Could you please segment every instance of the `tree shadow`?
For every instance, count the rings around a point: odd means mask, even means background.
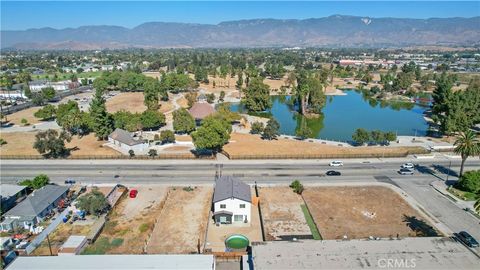
[[[459,176],[457,172],[442,165],[439,165],[433,164],[434,169],[439,172],[443,174],[447,174],[451,176],[457,177]]]
[[[423,165],[416,165],[415,168],[417,171],[423,174],[429,174],[434,175],[434,171],[428,167]]]
[[[404,215],[403,222],[405,222],[408,227],[413,231],[415,232],[416,236],[425,237],[432,237],[439,236],[438,232],[430,225],[426,222],[423,220],[421,220],[414,216],[410,216]]]

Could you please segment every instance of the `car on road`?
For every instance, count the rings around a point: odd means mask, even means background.
[[[412,163],[404,163],[406,164],[402,164],[401,167],[403,169],[414,169],[414,164]]]
[[[414,171],[409,169],[405,169],[403,168],[399,170],[398,173],[402,175],[413,175],[414,173]]]
[[[475,247],[479,247],[479,244],[476,239],[472,237],[469,233],[465,231],[462,231],[457,234],[456,233],[457,238],[468,246],[473,248]]]
[[[72,185],[76,183],[76,181],[69,179],[65,180],[64,182],[67,186],[68,184]]]
[[[326,174],[328,176],[339,176],[342,174],[338,171],[337,171],[329,170],[331,171],[327,171]]]
[[[129,195],[130,198],[136,198],[137,194],[138,194],[138,190],[136,189],[131,189]]]
[[[330,162],[329,166],[334,167],[336,167],[343,166],[343,162],[341,161],[334,161]]]

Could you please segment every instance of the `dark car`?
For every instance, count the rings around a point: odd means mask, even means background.
[[[331,176],[339,176],[342,174],[338,171],[336,171],[330,170],[332,171],[328,171],[327,170],[326,175]]]
[[[71,185],[76,183],[76,181],[70,179],[66,179],[68,180],[65,180],[65,184],[71,184]]]
[[[456,235],[459,240],[460,240],[468,246],[473,248],[474,247],[479,247],[479,244],[476,239],[472,237],[469,233],[465,231],[461,231]]]

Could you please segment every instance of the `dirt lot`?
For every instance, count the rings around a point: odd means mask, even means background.
[[[229,143],[223,147],[223,150],[229,154],[233,158],[244,156],[248,156],[252,157],[259,156],[279,156],[283,155],[300,157],[308,155],[336,155],[375,154],[382,154],[397,153],[401,154],[411,150],[421,151],[424,148],[418,147],[342,147],[330,145],[326,145],[304,141],[282,139],[267,141],[269,140],[263,140],[257,135],[236,133],[232,133]]]
[[[64,224],[64,223],[60,224],[49,236],[53,256],[58,254],[58,250],[65,242],[71,235],[88,235],[90,228],[91,224],[79,225],[79,222],[72,225],[68,223]],[[40,245],[40,246],[36,248],[32,254],[34,256],[50,256],[50,253],[47,240],[44,240]]]
[[[211,206],[212,192],[212,188],[208,187],[197,187],[190,191],[185,191],[182,187],[170,188],[163,210],[160,215],[156,216],[157,221],[147,247],[147,253],[152,254],[168,254],[197,253],[197,242],[200,240],[200,245],[203,246],[209,211]]]
[[[42,122],[37,118],[34,115],[35,112],[42,108],[41,106],[36,106],[38,107],[33,107],[23,110],[7,115],[7,119],[8,119],[10,123],[12,123],[16,125],[21,125],[22,127],[21,121],[24,117],[31,125],[36,124]]]
[[[152,231],[156,219],[160,214],[163,208],[165,198],[168,188],[163,186],[147,186],[143,185],[135,188],[139,191],[137,197],[133,199],[126,196],[120,199],[119,203],[112,211],[106,224],[104,229],[95,243],[86,250],[92,253],[102,254],[104,253],[111,254],[142,254],[146,243]]]
[[[113,113],[118,111],[125,110],[134,113],[140,113],[146,110],[146,106],[144,104],[144,97],[143,92],[124,92],[116,95],[106,100],[106,107],[108,112]],[[165,102],[161,100],[160,105],[161,105],[159,111],[164,113],[173,109],[175,107],[169,101]]]
[[[252,242],[262,242],[262,235],[260,222],[260,218],[258,210],[258,206],[252,204],[251,213],[251,220],[249,224],[224,224],[217,227],[212,219],[208,220],[209,224],[207,240],[206,249],[210,249],[214,252],[221,252],[225,251],[225,239],[229,236],[233,234],[240,234],[244,235]],[[256,193],[252,187],[251,192],[252,196]]]
[[[300,196],[293,192],[291,188],[287,187],[263,187],[259,189],[260,200],[260,204],[262,211],[263,222],[267,241],[278,240],[282,240],[281,236],[304,235],[311,235],[311,232],[306,222],[300,206],[305,203]]]
[[[401,237],[407,237],[418,236],[421,231],[428,231],[423,227],[428,227],[420,214],[415,210],[395,192],[389,188],[376,186],[367,186],[363,187],[307,187],[303,193],[303,196],[322,236],[325,239],[341,239],[345,234],[350,239],[366,238],[370,236],[379,237],[396,237],[397,233]]]
[[[33,147],[36,132],[13,132],[11,133],[2,133],[0,137],[7,141],[7,144],[0,147],[0,155],[40,155]],[[65,146],[72,149],[71,154],[72,156],[87,155],[119,155],[121,154],[107,147],[102,147],[103,141],[98,141],[93,134],[81,137],[75,136],[72,137],[72,141]]]

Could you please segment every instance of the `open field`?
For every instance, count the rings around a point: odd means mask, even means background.
[[[99,77],[102,73],[104,71],[94,71],[96,72],[91,71],[93,72],[89,72],[75,73],[75,75],[79,78],[92,78]],[[47,78],[47,77],[51,79],[54,77],[55,73],[44,73],[46,74],[32,75],[32,79],[36,80],[39,79],[43,79]],[[71,75],[74,73],[61,73],[57,72],[56,74],[59,80],[69,80]]]
[[[34,116],[34,113],[40,109],[41,108],[43,108],[40,106],[35,106],[37,107],[33,107],[13,113],[6,116],[9,122],[14,124],[15,125],[22,125],[21,122],[22,119],[26,119],[31,125],[42,122],[42,121]]]
[[[143,92],[122,92],[106,100],[106,107],[108,112],[113,113],[123,110],[128,111],[134,113],[141,113],[147,109],[144,103],[144,97]],[[164,113],[173,109],[174,107],[171,101],[161,101],[159,104],[161,105],[159,111]]]
[[[396,237],[397,233],[401,237],[426,236],[435,236],[436,233],[417,211],[412,208],[408,203],[395,192],[389,188],[376,186],[365,186],[363,187],[307,187],[303,193],[304,198],[323,239],[341,239],[345,235],[350,239],[366,238],[371,236],[376,237]]]
[[[0,155],[40,155],[33,147],[36,132],[12,132],[10,133],[2,133],[0,137],[8,142],[6,144],[0,147]],[[98,141],[93,134],[81,137],[77,136],[73,136],[71,142],[66,144],[67,148],[71,149],[71,156],[90,155],[119,155],[121,154],[110,148],[101,146],[105,141]]]
[[[137,197],[132,199],[127,196],[122,197],[117,205],[110,214],[104,229],[94,244],[86,248],[84,253],[89,254],[142,254],[144,251],[145,244],[149,238],[154,226],[156,220],[162,211],[168,187],[161,186],[152,186],[144,185],[140,187],[135,187],[138,191]]]
[[[257,205],[252,204],[251,213],[251,219],[250,223],[244,224],[245,223],[229,224],[223,224],[219,226],[216,226],[213,219],[209,219],[207,241],[205,248],[210,249],[214,252],[225,252],[225,239],[234,234],[241,234],[245,236],[252,242],[262,242],[262,235],[260,221],[260,217]],[[251,193],[253,198],[255,193],[254,188],[251,188]]]
[[[282,156],[295,157],[299,158],[309,156],[332,156],[337,155],[341,157],[343,155],[350,155],[353,157],[356,155],[383,155],[396,154],[400,155],[405,154],[409,151],[414,151],[422,153],[426,150],[420,147],[343,147],[303,141],[286,139],[270,140],[263,140],[257,135],[236,133],[232,133],[229,143],[223,147],[224,151],[229,154],[232,159],[239,158],[254,158]]]
[[[291,188],[287,187],[263,187],[259,189],[260,203],[265,231],[267,241],[276,240],[281,240],[283,236],[288,236],[303,235],[301,236],[311,235],[311,232],[305,220],[301,207],[304,202],[300,195],[293,192]]]
[[[53,255],[57,255],[59,249],[66,241],[71,235],[82,235],[86,236],[89,232],[91,223],[84,224],[80,225],[82,223],[78,221],[73,224],[66,223],[62,223],[51,233],[49,235],[52,253]],[[45,239],[34,251],[32,254],[34,256],[51,256],[47,240]]]
[[[180,187],[176,187],[169,190],[165,204],[162,211],[155,217],[156,222],[152,233],[147,245],[147,253],[152,254],[183,254],[196,253],[198,249],[198,241],[203,246],[209,211],[211,206],[212,188],[208,187],[194,187],[192,191],[187,191]]]

